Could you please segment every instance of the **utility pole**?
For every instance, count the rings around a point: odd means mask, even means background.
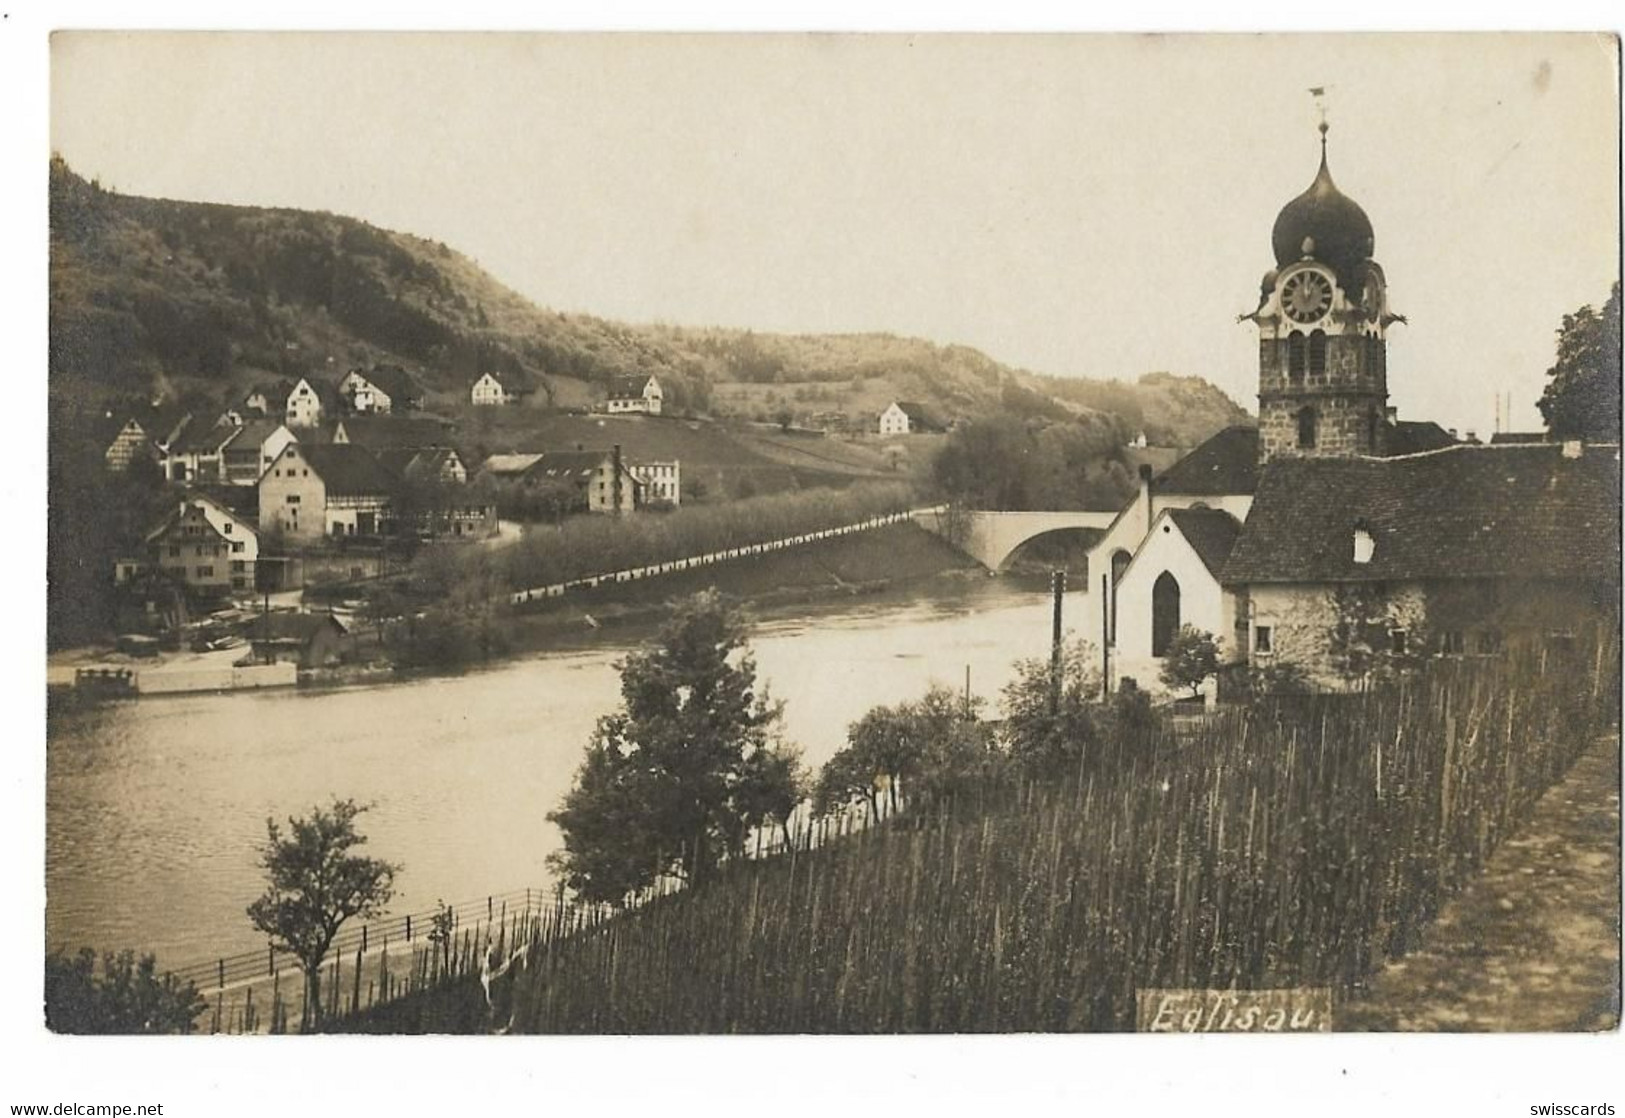
[[[1051,691],[1051,712],[1052,716],[1058,713],[1062,682],[1062,606],[1066,580],[1065,571],[1057,569],[1052,572],[1053,615],[1052,620]]]
[[[612,455],[613,487],[612,491],[613,501],[613,516],[620,517],[622,510],[622,453],[621,444],[613,444]]]

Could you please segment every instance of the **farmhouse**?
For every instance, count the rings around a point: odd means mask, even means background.
[[[203,494],[193,492],[145,535],[146,554],[143,560],[119,560],[115,581],[122,583],[130,581],[143,570],[159,571],[195,597],[216,597],[232,592],[252,591],[255,587],[255,569],[258,556],[258,538],[251,524],[221,503]]]
[[[283,420],[289,428],[316,428],[325,417],[336,415],[339,410],[339,398],[331,385],[313,378],[298,378],[288,389],[282,404]],[[274,412],[275,401],[266,401]]]
[[[472,406],[502,406],[520,403],[535,391],[535,387],[526,376],[517,373],[492,371],[484,373],[472,384],[470,395]]]
[[[229,485],[254,486],[288,443],[297,441],[295,434],[278,419],[249,417],[245,419],[235,435],[224,447],[222,453],[224,479]]]
[[[1295,459],[1272,464],[1264,473],[1247,525],[1223,568],[1223,582],[1242,604],[1238,637],[1253,664],[1290,661],[1327,686],[1427,656],[1491,654],[1508,645],[1533,642],[1562,644],[1589,625],[1616,625],[1619,584],[1620,451],[1618,445],[1546,444],[1460,445],[1412,456],[1387,459]]]
[[[895,401],[879,416],[878,433],[883,436],[892,436],[916,433],[940,433],[946,429],[944,424],[939,420],[922,404],[910,401]]]
[[[138,458],[158,461],[167,455],[170,446],[190,420],[190,414],[182,408],[155,406],[130,415],[120,423],[113,412],[107,412],[103,435],[107,443],[103,458],[110,472],[123,472]]]
[[[375,365],[371,372],[352,368],[339,383],[338,392],[351,412],[358,414],[385,414],[419,409],[423,406],[424,390],[403,367],[396,365]]]
[[[170,445],[163,459],[164,474],[169,480],[201,483],[222,482],[227,479],[224,458],[225,448],[237,438],[241,429],[222,417],[212,427],[193,422],[186,424],[178,438]]]
[[[663,405],[663,391],[657,379],[651,376],[617,376],[611,383],[605,405],[605,410],[612,414],[628,413],[661,414]]]
[[[389,533],[391,501],[396,479],[365,447],[347,444],[291,444],[285,447],[259,484],[259,524],[261,532],[280,531],[291,541],[308,543],[331,537],[375,536]]]

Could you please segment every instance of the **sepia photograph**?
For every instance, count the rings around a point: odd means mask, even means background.
[[[1008,1034],[1116,1035],[1145,1061],[1195,1035],[1254,1034],[1267,1061],[1304,1050],[1279,1034],[1619,1033],[1621,604],[1620,41],[1611,31],[1472,34],[691,33],[78,30],[49,35],[48,197],[46,368],[18,367],[45,406],[44,738],[12,743],[42,757],[43,908],[20,906],[44,942],[14,950],[37,1034],[232,1036],[232,1052],[310,1052],[362,1033],[381,1057],[413,1037]],[[1613,1097],[1512,1099],[1506,1113],[1612,1113]]]

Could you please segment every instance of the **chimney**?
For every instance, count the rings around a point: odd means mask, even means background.
[[[1149,535],[1154,519],[1153,500],[1151,490],[1151,483],[1153,475],[1152,467],[1147,463],[1143,463],[1139,466],[1140,492],[1146,511],[1145,532]]]
[[[1397,406],[1390,405],[1385,407],[1385,417],[1388,422],[1393,423],[1397,423]]]

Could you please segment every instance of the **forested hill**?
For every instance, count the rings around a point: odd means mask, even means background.
[[[446,399],[462,398],[479,370],[528,372],[554,404],[583,404],[615,375],[656,373],[676,410],[724,410],[750,393],[728,395],[727,385],[759,385],[782,400],[827,401],[859,411],[882,397],[932,401],[945,419],[978,414],[998,402],[1029,413],[1110,412],[1157,442],[1190,444],[1245,415],[1235,403],[1202,379],[1154,374],[1137,382],[1042,377],[1001,364],[973,349],[887,335],[775,335],[723,329],[630,325],[537,307],[443,244],[326,213],[149,199],[116,194],[78,176],[59,158],[51,163],[51,383],[54,396],[96,406],[118,399],[204,392],[213,397],[269,375],[340,375],[350,367],[381,362],[406,365]]]

